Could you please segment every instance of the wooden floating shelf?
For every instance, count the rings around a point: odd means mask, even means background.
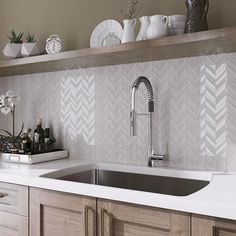
[[[178,58],[207,55],[235,52],[236,50],[236,27],[232,27],[228,28],[225,28],[188,34],[158,38],[160,39],[142,41],[123,44],[117,46],[96,48],[90,48],[65,52],[56,54],[36,56],[32,57],[0,61],[0,76],[4,76],[28,74],[46,72],[59,71],[73,69],[94,67],[142,62],[156,60],[160,60]]]

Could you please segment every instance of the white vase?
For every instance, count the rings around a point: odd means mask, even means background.
[[[148,28],[147,35],[148,39],[153,39],[165,36],[167,36],[169,31],[168,29],[168,25],[167,16],[161,15],[157,15],[150,17],[150,19],[151,23]]]
[[[43,44],[39,42],[35,42],[37,43],[24,43],[22,44],[21,55],[24,57],[33,56],[42,54],[45,50],[45,48]]]
[[[139,19],[141,23],[141,27],[138,35],[136,39],[137,41],[146,40],[147,38],[147,31],[150,24],[150,17],[148,16],[144,16]]]
[[[135,41],[135,35],[134,30],[136,23],[136,19],[131,19],[133,20],[128,19],[123,21],[124,25],[124,29],[122,39],[122,41],[120,42],[124,43],[131,42]]]
[[[4,56],[8,58],[17,58],[21,57],[21,52],[22,44],[8,43],[5,47],[2,52],[3,52]]]

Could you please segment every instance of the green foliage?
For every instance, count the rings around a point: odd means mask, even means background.
[[[9,36],[8,37],[10,41],[10,43],[21,44],[22,42],[22,38],[24,33],[22,32],[21,32],[17,35],[13,29],[11,32],[11,35]]]
[[[37,41],[34,37],[34,35],[31,35],[29,33],[26,39],[26,43],[35,43]]]
[[[3,152],[11,152],[12,147],[13,148],[17,148],[20,144],[21,140],[21,136],[24,126],[24,124],[22,124],[21,130],[17,136],[15,136],[9,132],[5,130],[0,129],[0,151]]]
[[[127,19],[132,19],[136,18],[136,17],[140,12],[142,8],[143,7],[140,7],[138,6],[139,2],[138,0],[128,0],[128,8],[125,10],[121,10],[121,14]]]

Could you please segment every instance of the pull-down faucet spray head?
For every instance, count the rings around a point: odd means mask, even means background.
[[[147,90],[148,94],[148,112],[154,112],[154,95],[152,86],[150,82],[146,77],[143,76],[139,76],[134,82],[132,88],[132,110],[135,110],[135,94],[139,87],[141,83],[145,83],[144,84]]]
[[[153,113],[154,111],[154,95],[152,86],[150,82],[146,77],[142,76],[139,76],[134,82],[132,88],[132,109],[130,113],[130,132],[131,136],[136,136],[137,134],[137,125],[136,118],[137,114],[136,109],[136,92],[138,89],[141,83],[144,83],[148,93],[148,111],[149,113]]]

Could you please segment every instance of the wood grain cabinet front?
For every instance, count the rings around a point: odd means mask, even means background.
[[[234,221],[226,220],[217,218],[207,217],[200,215],[192,215],[192,236],[236,236],[236,222]]]
[[[110,201],[98,200],[97,206],[99,215],[98,219],[99,225],[98,235],[103,236],[191,236],[190,227],[190,215],[186,213],[181,213],[168,210],[163,210],[155,208],[141,206],[121,203],[117,202]]]
[[[23,186],[11,184],[0,182],[0,211],[12,213],[19,215],[26,216],[27,218],[28,214],[28,188],[27,186]]]
[[[0,212],[0,235],[3,236],[28,236],[28,217],[21,216],[5,212]]]
[[[49,191],[40,189],[30,188],[30,236],[96,236],[96,199],[92,198],[69,194],[66,194],[53,191]]]

